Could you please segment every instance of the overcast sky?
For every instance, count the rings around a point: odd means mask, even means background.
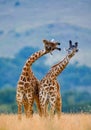
[[[13,57],[19,50],[25,46],[31,46],[36,47],[34,46],[41,48],[42,44],[41,45],[42,40],[46,34],[43,31],[43,35],[39,33],[40,34],[37,34],[35,32],[35,36],[36,37],[32,36],[32,32],[38,29],[42,27],[40,26],[45,26],[46,24],[57,23],[65,23],[72,26],[82,28],[87,30],[86,34],[86,38],[87,38],[89,43],[90,44],[86,43],[83,45],[86,49],[84,54],[83,55],[84,51],[81,50],[80,53],[74,58],[82,64],[87,64],[85,65],[91,66],[91,60],[88,59],[90,59],[91,39],[89,36],[91,33],[91,0],[71,0],[67,1],[61,0],[35,0],[0,0],[0,57]],[[50,64],[53,64],[52,63],[53,61],[51,58],[52,57],[49,57],[47,62]],[[53,59],[57,59],[61,58],[59,54],[55,54],[55,56],[56,58]],[[28,35],[28,30],[31,30],[31,37],[30,39],[30,35]],[[23,34],[25,33],[23,32],[27,32],[27,36]],[[39,40],[37,36],[37,35],[39,36]],[[50,63],[51,60],[52,60],[52,62]],[[62,35],[64,32],[62,33],[61,31]],[[51,59],[50,61],[49,58]]]

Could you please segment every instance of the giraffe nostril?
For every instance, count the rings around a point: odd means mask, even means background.
[[[51,50],[51,47],[47,47],[49,46],[45,47],[47,51],[48,50]]]

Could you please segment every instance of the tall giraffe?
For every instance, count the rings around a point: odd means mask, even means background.
[[[59,89],[59,85],[56,79],[59,74],[63,71],[69,62],[70,60],[75,54],[78,50],[77,48],[78,44],[76,41],[75,45],[72,45],[72,41],[70,39],[69,44],[69,48],[67,50],[68,52],[66,56],[62,61],[57,64],[54,65],[46,75],[40,82],[39,96],[40,104],[42,115],[42,116],[46,117],[47,113],[46,114],[47,105],[49,102],[51,111],[50,116],[53,117],[55,109],[56,107],[58,111],[58,117],[60,117],[60,113],[61,101],[59,91],[60,91]]]
[[[34,100],[35,98],[35,102],[36,101],[39,112],[40,115],[41,113],[39,101],[39,92],[38,94],[39,86],[39,80],[35,77],[31,67],[32,67],[32,65],[37,59],[46,54],[50,52],[51,52],[56,49],[61,50],[61,49],[56,46],[59,45],[59,42],[52,42],[45,40],[43,40],[44,45],[45,49],[34,53],[33,55],[29,57],[24,66],[22,70],[22,72],[19,79],[17,86],[16,99],[18,107],[18,118],[21,119],[22,107],[23,104],[24,106],[25,112],[27,117],[33,116],[32,115],[33,111],[32,109]]]

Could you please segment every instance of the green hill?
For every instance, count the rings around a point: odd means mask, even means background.
[[[63,72],[58,76],[58,80],[61,87],[61,90],[63,106],[62,111],[67,112],[80,112],[82,111],[87,112],[91,112],[91,86],[91,79],[90,81],[91,73],[91,68],[86,66],[78,66],[78,64],[76,63],[74,64],[69,64]],[[26,47],[16,54],[14,58],[10,59],[11,58],[0,58],[0,113],[4,112],[5,113],[12,113],[10,112],[16,113],[17,109],[15,94],[16,94],[16,88],[17,82],[21,73],[22,68],[25,62],[30,55],[35,52],[39,50],[38,48]],[[42,79],[43,76],[47,73],[50,68],[50,66],[46,66],[45,63],[46,58],[45,56],[36,61],[32,68],[37,78]],[[34,103],[34,109],[36,112],[36,106]],[[40,67],[40,63],[42,63],[41,65]]]
[[[0,88],[4,87],[8,85],[9,86],[16,87],[17,83],[18,80],[22,70],[22,68],[25,62],[30,55],[39,50],[40,49],[36,48],[35,49],[31,47],[27,47],[23,48],[20,52],[16,54],[14,58],[10,59],[11,58],[0,58]],[[58,79],[61,85],[63,90],[68,89],[68,90],[73,88],[75,89],[81,87],[85,87],[87,90],[87,87],[91,86],[91,79],[90,81],[91,73],[91,68],[86,66],[78,66],[78,64],[76,63],[74,64],[69,64],[65,69],[58,77]],[[32,67],[33,70],[38,79],[42,79],[43,76],[47,73],[50,68],[50,66],[47,66],[45,63],[46,57],[44,57],[46,56],[42,57],[37,61],[36,61]],[[40,67],[40,63],[42,63],[41,65]]]

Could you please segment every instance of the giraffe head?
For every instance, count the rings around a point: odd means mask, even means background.
[[[78,41],[77,43],[76,41],[74,45],[72,45],[72,41],[70,39],[69,42],[69,48],[67,50],[69,58],[70,58],[74,55],[75,55],[76,52],[78,52],[78,47],[77,49],[78,45]]]
[[[46,51],[51,53],[52,51],[56,49],[60,51],[61,51],[61,48],[56,47],[61,44],[58,42],[49,41],[44,39],[43,41],[44,45]]]

